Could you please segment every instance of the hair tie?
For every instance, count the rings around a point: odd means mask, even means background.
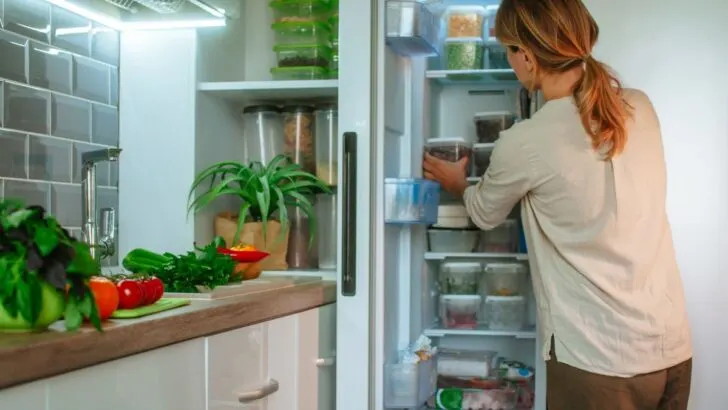
[[[581,61],[584,63],[586,63],[592,58],[591,54],[587,54],[581,57]]]

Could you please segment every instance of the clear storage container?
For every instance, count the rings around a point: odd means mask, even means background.
[[[456,230],[430,229],[428,231],[429,247],[430,251],[435,252],[469,253],[475,250],[480,235],[478,231]]]
[[[514,410],[518,408],[518,392],[515,388],[509,387],[496,389],[471,389],[449,388],[442,388],[438,389],[432,401],[432,407],[427,408],[442,409],[462,409],[497,410]],[[525,408],[532,408],[531,405]]]
[[[486,48],[486,68],[491,69],[510,69],[511,67],[507,59],[507,55],[506,50],[501,44],[496,43],[494,44],[488,44]]]
[[[527,271],[526,266],[520,263],[488,263],[485,267],[485,275],[486,279],[487,295],[492,296],[519,296],[525,293],[527,278]]]
[[[315,125],[316,137],[315,141],[316,157],[316,176],[325,183],[331,186],[336,186],[338,179],[338,111],[335,105],[319,107],[315,112]]]
[[[279,108],[272,105],[256,105],[243,108],[243,133],[246,158],[245,164],[255,160],[266,164],[278,155],[284,153],[283,146],[283,120]]]
[[[278,67],[320,67],[328,70],[331,60],[332,49],[324,44],[295,44],[277,45],[273,47],[277,55]]]
[[[470,157],[472,150],[472,144],[465,141],[465,139],[458,137],[446,137],[444,138],[434,138],[427,140],[424,150],[430,155],[440,159],[452,162],[456,162],[465,157]]]
[[[477,136],[479,143],[494,143],[499,137],[501,132],[511,127],[515,122],[515,116],[512,112],[502,111],[496,112],[485,112],[476,114],[474,118]]]
[[[457,229],[470,228],[474,226],[467,212],[465,206],[457,204],[445,204],[438,206],[437,217],[437,222],[432,226],[436,228]]]
[[[495,32],[495,20],[497,13],[497,7],[495,10],[489,9],[485,16],[485,26],[484,39],[488,41],[496,41]]]
[[[273,0],[268,5],[273,9],[275,22],[291,22],[314,21],[325,21],[330,11],[329,2],[322,0]]]
[[[283,106],[284,136],[284,152],[296,163],[301,165],[303,170],[310,173],[315,174],[316,168],[314,130],[314,108],[310,106],[301,105]]]
[[[385,406],[388,408],[411,408],[420,407],[430,397],[434,394],[437,384],[437,354],[428,360],[423,361],[413,364],[391,364],[385,365]]]
[[[513,253],[517,252],[518,242],[518,225],[516,220],[505,220],[505,221],[493,229],[482,233],[482,238],[480,242],[480,246],[481,252],[492,253]]]
[[[440,295],[440,302],[441,322],[445,328],[464,329],[474,329],[477,325],[477,321],[478,313],[481,307],[481,301],[482,299],[480,295]]]
[[[448,7],[445,12],[447,23],[447,37],[452,38],[459,38],[463,37],[476,38],[483,38],[484,17],[486,14],[486,8],[479,6],[474,6],[461,5]]]
[[[436,44],[438,45],[440,21],[438,17],[428,10],[426,6],[419,2],[410,0],[387,0],[386,5],[386,42],[394,52],[405,57],[421,56],[434,56],[438,55]]]
[[[276,43],[280,45],[320,44],[324,45],[328,43],[331,35],[331,31],[328,25],[322,22],[314,21],[307,21],[305,22],[280,22],[272,24],[272,28],[275,34]]]
[[[484,144],[473,144],[473,171],[476,177],[480,177],[484,175],[488,168],[490,164],[490,160],[492,152],[494,147],[492,143],[488,143]]]
[[[328,75],[326,69],[319,67],[287,67],[283,68],[279,67],[275,67],[270,70],[273,80],[279,81],[298,80],[311,80],[326,79]]]
[[[330,270],[336,269],[337,265],[338,234],[337,217],[336,195],[326,194],[319,194],[316,201],[317,219],[318,253],[319,269]]]
[[[391,224],[432,224],[436,222],[440,191],[440,187],[438,183],[429,180],[408,178],[385,178],[385,222]]]
[[[482,39],[476,38],[464,38],[450,38],[445,41],[444,48],[445,69],[450,70],[479,70],[484,68],[484,47]]]
[[[339,63],[339,55],[338,50],[337,50],[333,52],[329,68],[330,72],[334,72],[338,73]]]
[[[440,289],[442,293],[456,295],[473,295],[478,293],[478,289],[479,275],[483,272],[482,265],[476,262],[443,262],[440,267],[439,275]]]
[[[331,42],[334,47],[338,47],[339,43],[339,17],[337,13],[329,18],[328,22],[331,30]]]
[[[497,352],[492,351],[464,350],[438,349],[437,372],[439,376],[469,378],[479,378],[483,379],[491,377],[493,368],[493,363],[497,356]]]
[[[487,296],[485,300],[484,309],[484,317],[490,330],[507,331],[513,331],[520,330],[524,327],[526,319],[526,299],[522,296]]]
[[[312,222],[306,214],[298,207],[289,207],[288,212],[289,224],[289,235],[287,252],[286,257],[289,269],[314,269],[318,268],[318,260],[317,235],[312,237]],[[306,198],[315,204],[315,197]]]

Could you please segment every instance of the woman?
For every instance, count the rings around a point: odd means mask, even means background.
[[[540,337],[546,342],[542,352],[547,364],[547,400],[549,410],[633,410],[686,409],[690,390],[692,350],[681,279],[674,252],[671,231],[665,210],[666,174],[659,122],[648,97],[640,91],[623,89],[603,64],[590,55],[598,37],[598,27],[581,0],[503,0],[496,18],[496,36],[507,49],[508,59],[520,82],[531,91],[541,90],[546,101],[542,109],[502,134],[493,151],[490,166],[479,184],[469,187],[466,181],[466,160],[452,164],[427,155],[424,162],[425,177],[438,181],[444,189],[463,200],[473,221],[484,231],[498,226],[520,200],[530,256],[533,286],[539,314]]]

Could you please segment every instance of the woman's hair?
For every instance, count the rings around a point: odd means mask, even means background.
[[[538,69],[550,74],[565,72],[581,65],[584,65],[584,74],[575,86],[574,96],[585,130],[590,136],[594,150],[605,149],[607,160],[623,151],[627,141],[626,121],[631,114],[629,106],[623,98],[621,84],[606,66],[591,56],[592,49],[598,39],[599,27],[581,0],[503,0],[496,17],[495,34],[499,41],[513,50],[523,49],[532,53]]]

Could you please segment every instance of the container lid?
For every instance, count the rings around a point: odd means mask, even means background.
[[[517,263],[487,263],[485,267],[486,272],[497,269],[498,273],[509,274],[514,274],[521,273],[525,272],[526,268],[523,264]]]
[[[491,151],[495,148],[495,143],[477,143],[473,145],[472,149],[475,151]]]
[[[318,66],[298,66],[294,67],[274,67],[270,69],[270,73],[297,73],[314,74],[325,75],[327,71],[323,68]]]
[[[447,14],[457,14],[472,13],[482,15],[486,15],[486,8],[481,6],[473,5],[454,5],[448,7],[445,12]]]
[[[454,204],[447,204],[443,205],[438,205],[438,217],[469,217],[467,209],[464,205]]]
[[[442,294],[441,297],[443,300],[447,300],[470,301],[480,301],[482,298],[482,296],[477,294],[470,295],[454,294]],[[519,298],[523,299],[523,297]]]
[[[525,300],[524,296],[487,296],[485,299],[486,302],[507,303],[508,302],[518,302],[516,303],[524,302]]]
[[[310,113],[314,112],[314,107],[306,105],[289,105],[282,108],[282,112],[287,113]]]
[[[482,37],[449,37],[445,39],[445,43],[476,43],[481,44],[484,42]]]
[[[508,111],[494,111],[490,112],[482,112],[474,114],[474,120],[496,119],[500,119],[503,117],[515,117],[515,113]]]
[[[280,111],[279,107],[272,105],[254,105],[250,106],[246,106],[243,110],[243,113],[246,114],[255,113],[268,112],[272,112],[279,113]]]
[[[322,111],[335,111],[335,113],[338,109],[338,104],[334,103],[320,103],[322,104],[317,104],[316,108],[316,112]]]
[[[308,35],[320,31],[329,34],[331,30],[327,24],[319,21],[279,21],[281,22],[276,22],[271,25],[272,29],[278,32],[297,35]]]
[[[438,138],[431,138],[426,141],[426,146],[437,145],[437,146],[444,145],[457,145],[472,146],[472,143],[468,142],[462,137],[442,137]]]
[[[331,48],[327,44],[323,43],[309,43],[305,44],[277,44],[273,46],[273,51],[277,52],[286,51],[297,51],[302,50],[317,49],[324,53],[331,54]]]
[[[276,9],[280,8],[296,6],[307,6],[309,5],[316,9],[329,9],[329,3],[325,1],[321,0],[274,0],[269,3],[269,7]]]
[[[445,268],[452,269],[481,269],[482,267],[481,263],[475,262],[443,262],[442,266]]]

